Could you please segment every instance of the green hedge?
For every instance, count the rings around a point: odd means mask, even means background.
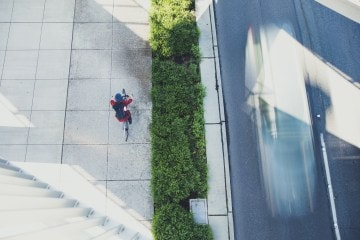
[[[179,206],[175,204],[170,204],[164,206],[157,210],[157,213],[154,217],[152,222],[154,237],[158,240],[167,240],[171,239],[186,240],[192,239],[201,240],[205,240],[212,239],[212,233],[210,229],[207,225],[198,225],[193,222],[191,213],[190,213]]]
[[[167,58],[171,57],[187,55],[191,55],[193,46],[197,46],[198,42],[199,32],[196,26],[195,16],[194,12],[185,10],[189,7],[188,1],[165,1],[158,1],[160,4],[153,7],[150,15],[151,29],[150,44],[154,54],[154,56]],[[185,5],[180,3],[185,2]]]
[[[153,59],[153,86],[152,90],[153,108],[153,115],[151,132],[152,138],[152,161],[153,166],[152,173],[153,178],[152,187],[154,201],[156,205],[173,202],[178,203],[193,194],[199,197],[205,197],[207,188],[206,175],[205,145],[203,132],[204,132],[202,104],[204,92],[203,88],[201,84],[198,72],[195,67],[187,67],[168,61],[162,61],[158,59]]]
[[[199,31],[196,26],[194,11],[194,1],[188,0],[153,0],[150,20],[151,28],[150,44],[153,52],[152,73],[152,103],[153,101],[151,130],[152,162],[152,172],[151,187],[155,208],[152,230],[156,239],[189,240],[213,239],[210,227],[195,224],[189,211],[188,203],[190,198],[204,198],[207,194],[207,167],[205,149],[204,120],[203,100],[205,92],[201,82],[199,68],[200,54],[198,44]]]

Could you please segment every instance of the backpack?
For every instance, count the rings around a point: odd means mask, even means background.
[[[118,102],[113,106],[112,106],[116,113],[115,115],[117,117],[115,118],[122,119],[126,117],[126,114],[124,110],[124,104],[120,103],[122,102]]]

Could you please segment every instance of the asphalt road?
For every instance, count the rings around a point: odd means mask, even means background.
[[[218,0],[214,3],[227,124],[235,233],[236,239],[302,239],[335,239],[335,235],[319,138],[320,133],[324,133],[329,160],[339,227],[342,239],[360,239],[360,151],[359,147],[360,139],[360,106],[359,82],[360,78],[360,29],[359,25],[312,1],[295,1],[275,0],[269,1],[247,0]],[[339,91],[345,95],[339,96]]]

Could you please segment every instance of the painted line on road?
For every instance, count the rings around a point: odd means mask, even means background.
[[[325,169],[327,183],[328,187],[328,191],[329,195],[331,208],[333,220],[334,228],[337,240],[341,240],[341,238],[338,224],[336,211],[335,204],[335,200],[332,186],[330,173],[328,160],[325,142],[324,139],[323,133],[320,133],[321,146],[323,157]]]

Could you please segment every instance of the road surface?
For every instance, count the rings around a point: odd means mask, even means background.
[[[235,233],[237,239],[335,239],[333,216],[329,199],[319,136],[324,133],[335,197],[336,212],[342,239],[360,239],[360,226],[358,218],[360,210],[360,191],[358,185],[360,181],[360,127],[360,106],[359,82],[360,76],[360,30],[359,25],[312,1],[297,2],[280,0],[268,1],[238,1],[232,0],[226,1],[216,0],[215,11],[222,79],[226,110]],[[357,106],[349,109],[348,105]]]

